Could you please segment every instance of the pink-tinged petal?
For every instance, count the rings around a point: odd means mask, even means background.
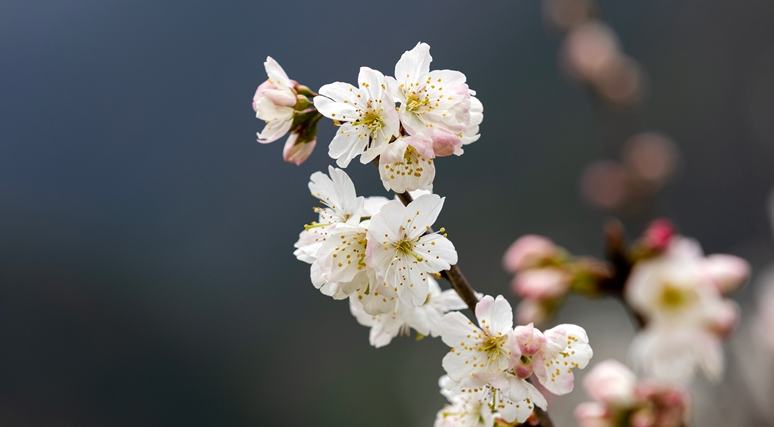
[[[457,135],[445,130],[434,128],[431,133],[432,146],[435,156],[441,157],[450,156],[453,154],[459,154],[462,146],[462,141]]]
[[[740,308],[735,302],[728,300],[724,300],[713,310],[710,319],[710,330],[719,336],[719,337],[726,338],[731,334],[736,327],[740,319]]]
[[[531,323],[525,326],[516,326],[513,331],[512,335],[514,350],[518,350],[518,355],[532,356],[542,350],[546,343],[546,339],[544,335]]]
[[[435,156],[433,145],[433,140],[429,138],[422,136],[406,136],[401,138],[402,139],[417,150],[417,152],[427,159],[433,159]]]
[[[749,264],[741,258],[731,255],[717,254],[708,256],[704,263],[705,272],[721,293],[728,293],[738,288],[748,280],[750,269]]]
[[[313,151],[316,145],[316,138],[309,141],[300,143],[296,143],[298,137],[298,133],[291,133],[287,140],[283,149],[283,159],[287,162],[298,166],[305,162],[309,157]]]
[[[532,267],[537,263],[545,259],[552,258],[558,254],[558,249],[552,241],[542,236],[534,235],[525,235],[516,240],[508,249],[503,258],[503,264],[506,270],[510,272],[516,272],[520,270]]]
[[[624,406],[633,403],[635,396],[635,388],[637,384],[637,378],[631,370],[616,360],[608,359],[596,365],[583,380],[584,387],[590,396],[595,399],[606,403],[620,406]]]
[[[583,369],[591,359],[593,352],[588,343],[588,338],[584,329],[576,325],[562,324],[545,331],[546,345],[541,353],[535,357],[535,374],[542,385],[549,391],[558,395],[566,394],[573,390],[574,383],[573,369]]]
[[[513,327],[513,312],[509,302],[499,294],[495,299],[490,296],[486,296],[479,301],[476,306],[475,313],[480,326],[491,335],[508,334]]]

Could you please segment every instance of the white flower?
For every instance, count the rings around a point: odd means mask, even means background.
[[[476,326],[466,316],[459,312],[448,313],[444,317],[444,323],[441,335],[443,342],[451,348],[449,352],[443,359],[442,364],[448,375],[463,386],[478,386],[481,382],[481,378],[488,374],[498,375],[509,368],[510,358],[510,352],[508,341],[513,325],[513,315],[510,304],[501,295],[494,299],[490,296],[486,296],[476,304],[476,317],[480,327]]]
[[[384,286],[370,289],[368,293],[359,291],[350,298],[350,309],[360,324],[371,328],[369,339],[371,344],[376,347],[387,345],[394,337],[402,333],[407,335],[410,328],[425,336],[437,337],[440,333],[443,315],[449,311],[464,309],[466,305],[454,290],[441,291],[440,287],[434,279],[428,279],[429,291],[424,302],[417,306],[398,300],[391,288]]]
[[[451,379],[447,376],[442,376],[439,381],[441,392],[448,399],[449,403],[441,410],[437,414],[434,427],[493,427],[495,415],[490,404],[492,400],[489,395],[489,389],[484,388],[473,391],[465,392],[459,391]]]
[[[443,199],[435,194],[421,196],[405,207],[399,200],[393,200],[385,204],[378,213],[373,216],[368,227],[368,253],[366,261],[389,286],[396,290],[401,298],[416,305],[422,304],[428,292],[427,275],[449,269],[451,265],[457,263],[457,254],[452,243],[442,235],[435,233],[427,233],[439,214],[443,205]]]
[[[314,105],[321,114],[331,119],[342,123],[329,147],[329,155],[336,160],[339,167],[346,167],[353,158],[361,154],[361,163],[368,163],[383,152],[392,137],[397,135],[399,130],[399,121],[397,112],[392,98],[386,89],[385,78],[381,72],[362,66],[358,77],[359,89],[347,83],[337,82],[325,85],[319,90],[320,96],[314,97]]]
[[[318,221],[306,226],[295,245],[296,249],[294,255],[302,262],[313,263],[317,257],[317,252],[326,238],[331,228],[337,224],[348,222],[354,224],[359,224],[361,216],[369,216],[365,209],[366,200],[356,196],[354,184],[346,173],[342,170],[329,167],[329,175],[319,172],[313,173],[310,178],[309,187],[311,194],[321,202],[324,206],[315,208],[315,212],[318,213]]]
[[[429,137],[440,146],[435,155],[461,154],[462,136],[472,139],[481,120],[476,116],[471,122],[471,97],[464,73],[450,70],[430,70],[431,57],[429,52],[430,46],[425,43],[418,43],[412,50],[404,52],[395,67],[395,78],[388,78],[389,89],[395,100],[400,103],[400,121],[409,135]]]
[[[311,277],[313,285],[323,293],[336,299],[344,299],[360,289],[365,289],[370,283],[365,262],[366,240],[366,228],[360,225],[340,224],[329,231],[326,238],[319,248],[311,268]]]
[[[566,394],[573,389],[573,369],[586,367],[592,355],[585,331],[577,325],[560,325],[542,333],[530,325],[512,328],[513,316],[510,304],[500,295],[495,299],[486,295],[476,306],[477,326],[458,311],[444,315],[441,335],[443,342],[452,348],[444,358],[442,364],[447,374],[459,387],[461,391],[473,391],[488,390],[497,403],[493,408],[508,422],[523,422],[531,413],[535,406],[545,409],[547,404],[544,397],[527,379],[534,373],[540,383],[549,391],[555,394]]]
[[[432,186],[435,175],[435,167],[433,161],[433,155],[432,142],[418,137],[406,136],[398,139],[389,145],[385,151],[380,155],[379,166],[380,176],[385,189],[400,193],[421,189],[432,190]]]
[[[253,100],[253,107],[257,118],[266,122],[264,129],[256,135],[260,143],[270,143],[280,138],[290,130],[293,122],[294,112],[294,106],[296,102],[296,94],[293,83],[278,63],[272,57],[267,57],[264,65],[268,79],[257,88]]]
[[[715,269],[716,258],[705,258],[700,247],[695,241],[675,236],[664,253],[655,258],[637,263],[626,284],[625,295],[627,302],[647,319],[647,325],[633,341],[631,351],[635,364],[651,375],[664,379],[683,382],[689,381],[698,366],[711,378],[719,378],[723,368],[723,355],[720,339],[732,329],[737,317],[736,308],[732,302],[723,298],[720,291],[729,286],[719,279],[731,277],[724,273],[725,269]]]

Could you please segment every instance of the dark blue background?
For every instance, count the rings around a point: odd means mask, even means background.
[[[481,139],[461,158],[439,160],[435,191],[449,198],[440,219],[458,248],[462,266],[476,287],[488,293],[506,293],[507,277],[500,267],[500,255],[513,239],[526,231],[548,234],[576,252],[600,253],[600,227],[607,214],[590,208],[578,195],[578,176],[595,159],[616,157],[625,138],[635,131],[659,129],[674,138],[682,151],[679,173],[651,210],[625,217],[635,229],[653,215],[670,215],[686,234],[699,236],[710,251],[732,252],[751,257],[757,265],[771,258],[772,246],[764,205],[774,179],[774,4],[767,0],[605,0],[601,10],[621,38],[625,50],[639,60],[649,76],[649,92],[635,122],[629,112],[597,114],[589,97],[558,68],[559,35],[545,29],[537,0],[235,2],[94,0],[60,1],[3,0],[0,6],[0,423],[4,426],[128,426],[151,425],[224,426],[364,426],[429,425],[442,401],[435,388],[445,347],[438,342],[403,339],[380,351],[367,346],[367,330],[355,324],[345,303],[325,299],[309,284],[307,266],[292,258],[292,242],[312,216],[307,177],[331,162],[326,153],[333,128],[323,124],[318,151],[299,168],[281,162],[282,141],[266,147],[255,143],[255,132],[262,127],[249,107],[254,89],[265,77],[261,64],[267,54],[278,60],[292,77],[314,88],[333,80],[354,81],[361,64],[390,73],[399,55],[420,40],[431,44],[435,67],[462,70],[486,107]],[[589,328],[592,339],[602,343],[632,332],[614,303],[580,301],[564,315]],[[348,169],[362,194],[384,194],[373,169],[355,163]],[[559,401],[557,415],[567,425],[571,408]]]

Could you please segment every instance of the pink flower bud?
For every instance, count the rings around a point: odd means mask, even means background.
[[[256,90],[253,100],[253,107],[255,111],[260,98],[264,97],[271,101],[275,106],[289,107],[293,107],[297,101],[295,93],[287,88],[281,88],[274,85],[271,81],[267,80],[260,84]]]
[[[316,145],[316,139],[306,142],[298,142],[298,138],[299,134],[293,131],[289,136],[283,148],[283,159],[287,162],[298,166],[307,160],[313,151]]]
[[[710,329],[719,336],[724,338],[729,336],[730,334],[735,328],[739,320],[739,307],[735,302],[728,300],[724,300],[723,303],[718,305],[711,315],[712,317],[710,321]]]
[[[727,293],[736,289],[746,282],[749,276],[750,270],[749,264],[744,260],[736,256],[720,254],[707,256],[705,263],[705,267],[706,273],[716,286],[721,293]]]
[[[574,413],[577,422],[580,427],[613,427],[615,424],[612,416],[603,404],[596,402],[586,402],[577,406]]]
[[[503,264],[505,269],[510,272],[516,272],[520,270],[532,267],[541,261],[556,256],[558,252],[558,249],[551,240],[539,235],[525,235],[516,240],[509,248],[506,252],[503,259]]]
[[[557,298],[566,294],[569,289],[571,278],[568,274],[557,268],[549,267],[543,268],[529,269],[518,273],[511,284],[513,289],[520,297],[541,300]]]
[[[649,248],[656,251],[662,251],[666,249],[675,235],[675,230],[673,225],[668,219],[657,219],[650,224],[644,235],[644,243]]]
[[[634,394],[637,381],[636,377],[626,366],[615,360],[610,359],[597,364],[594,368],[584,379],[584,386],[591,397],[604,403],[622,406],[631,404],[634,400]]]
[[[441,157],[450,156],[453,154],[461,154],[462,140],[456,135],[444,130],[434,128],[431,134],[432,142],[432,146],[435,156]]]

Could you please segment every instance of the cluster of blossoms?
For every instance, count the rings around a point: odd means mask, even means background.
[[[370,342],[377,347],[386,345],[399,333],[411,327],[423,335],[437,336],[441,315],[450,310],[461,309],[466,306],[453,291],[442,292],[431,276],[447,269],[457,262],[457,254],[452,243],[442,234],[430,231],[443,206],[444,199],[434,194],[424,194],[405,206],[399,201],[376,197],[357,197],[353,182],[343,170],[330,167],[328,175],[318,171],[311,176],[309,187],[311,193],[323,205],[315,209],[319,219],[304,227],[295,246],[297,259],[311,264],[311,281],[322,293],[336,299],[349,298],[352,313],[361,324],[371,327]]]
[[[718,378],[723,370],[722,340],[732,331],[739,317],[737,304],[724,296],[746,282],[749,274],[749,266],[743,259],[734,256],[718,254],[705,257],[699,244],[694,240],[670,233],[670,228],[662,222],[656,222],[645,235],[646,246],[650,245],[649,256],[636,262],[626,284],[624,296],[628,304],[642,316],[646,323],[632,344],[632,354],[635,364],[650,375],[667,380],[682,382],[689,380],[699,367],[711,378]]]
[[[494,298],[487,296],[480,300],[475,310],[478,326],[458,311],[444,315],[441,330],[441,339],[451,348],[442,363],[447,375],[440,379],[441,390],[450,403],[437,414],[435,427],[491,426],[494,419],[508,423],[523,422],[529,418],[535,406],[545,410],[548,404],[540,391],[527,380],[533,377],[549,392],[560,395],[572,392],[574,381],[573,369],[584,369],[593,355],[585,330],[579,326],[563,324],[542,332],[531,325],[513,327],[513,314],[510,304],[501,296]]]
[[[574,258],[566,251],[547,238],[537,235],[525,235],[516,240],[508,249],[503,258],[503,265],[507,272],[515,274],[510,287],[521,299],[516,311],[519,323],[543,323],[558,309],[564,297],[572,290],[579,292],[591,291],[594,283],[606,273],[599,263],[587,258]]]
[[[469,87],[462,72],[450,70],[430,70],[430,46],[419,42],[413,49],[404,53],[396,64],[393,78],[368,67],[360,67],[357,87],[345,82],[334,82],[321,87],[318,94],[291,80],[273,59],[267,58],[265,66],[269,79],[258,87],[253,100],[256,117],[268,123],[258,135],[259,142],[267,143],[278,139],[290,131],[284,152],[285,160],[299,165],[308,158],[316,143],[316,124],[322,116],[331,119],[339,128],[329,146],[329,155],[344,169],[356,156],[364,164],[378,159],[380,176],[386,189],[400,193],[416,190],[431,190],[435,174],[434,158],[462,154],[464,146],[479,139],[479,126],[483,119],[483,106]]]
[[[575,413],[578,424],[582,427],[615,427],[622,426],[645,427],[681,427],[686,425],[690,404],[690,398],[686,391],[680,387],[653,380],[638,380],[634,373],[625,366],[614,360],[606,360],[596,365],[583,380],[584,388],[595,401],[584,403],[578,406]]]

